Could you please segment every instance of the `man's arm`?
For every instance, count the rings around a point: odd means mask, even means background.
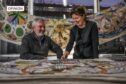
[[[24,37],[22,40],[22,42],[20,50],[20,58],[23,59],[30,60],[35,59],[43,59],[41,57],[43,56],[41,56],[35,55],[30,52],[30,48],[31,49],[29,45],[29,39],[28,41],[29,38],[28,37]],[[40,58],[39,58],[39,57],[40,57]]]
[[[50,49],[57,54],[57,58],[59,58],[60,59],[63,54],[63,52],[60,46],[58,45],[50,38]]]

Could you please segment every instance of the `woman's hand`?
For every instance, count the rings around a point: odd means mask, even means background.
[[[70,53],[67,51],[66,50],[61,58],[61,60],[67,59],[67,58]]]

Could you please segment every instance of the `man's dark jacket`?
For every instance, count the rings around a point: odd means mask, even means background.
[[[60,49],[60,45],[59,47],[55,42],[51,40],[51,38],[45,35],[43,36],[39,39],[37,37],[35,33],[33,32],[23,37],[21,47],[20,54],[20,58],[23,59],[42,59],[48,56],[48,54],[49,50],[50,50],[56,53],[57,54],[57,58],[61,58],[62,54],[63,53],[61,47]]]

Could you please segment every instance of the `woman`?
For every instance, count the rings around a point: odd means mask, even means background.
[[[86,19],[86,15],[85,8],[81,6],[80,6],[73,8],[71,12],[71,15],[75,25],[73,27],[70,32],[70,38],[65,51],[62,57],[62,59],[63,59],[67,58],[70,53],[70,52],[72,49],[75,41],[76,45],[75,43],[73,58],[76,59],[87,59],[98,58],[98,29],[96,23],[92,21],[90,21]]]

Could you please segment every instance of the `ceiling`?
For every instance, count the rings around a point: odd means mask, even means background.
[[[93,6],[94,5],[93,1],[95,0],[67,0],[67,3],[69,6],[74,5],[80,5],[89,6]],[[111,6],[119,3],[124,1],[126,0],[100,0],[100,3],[101,7],[110,7]],[[34,3],[39,3],[52,4],[58,4],[62,5],[63,4],[63,0],[34,0]],[[28,0],[3,0],[3,2],[4,2],[8,5],[23,5],[23,1],[25,3],[27,3]]]
[[[95,0],[67,0],[68,5],[82,5],[89,6],[93,6],[93,1]],[[109,7],[116,4],[124,1],[125,0],[101,0],[100,5],[103,7]],[[61,0],[34,0],[35,3],[39,3],[52,4],[63,4],[63,1]]]

